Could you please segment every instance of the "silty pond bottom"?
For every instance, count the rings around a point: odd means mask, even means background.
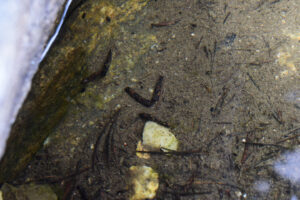
[[[16,184],[34,182],[61,185],[63,197],[67,196],[73,199],[135,199],[144,198],[167,199],[299,199],[300,156],[298,150],[300,131],[299,93],[300,89],[299,72],[299,58],[298,54],[300,49],[299,14],[300,5],[297,0],[287,1],[225,1],[193,0],[133,1],[97,1],[85,3],[72,13],[75,17],[66,20],[80,20],[78,30],[83,31],[86,36],[86,46],[96,47],[90,42],[100,40],[85,24],[95,16],[89,14],[94,6],[103,3],[101,10],[106,15],[102,23],[107,24],[104,35],[109,38],[109,48],[94,51],[106,55],[98,58],[96,54],[88,64],[88,74],[83,88],[79,94],[72,99],[66,115],[44,143],[43,147],[35,156],[21,176],[15,180]],[[142,140],[144,126],[147,121],[153,121],[168,129],[178,141],[178,150],[139,147],[139,155],[149,151],[146,157],[137,155],[137,145]],[[141,174],[144,168],[151,176],[153,188],[148,188],[154,195],[139,197],[135,194],[134,172]],[[125,7],[129,2],[133,8],[139,8],[136,13],[128,12],[129,17],[116,24],[117,7]],[[170,134],[164,129],[164,140],[168,141],[166,135]],[[109,24],[113,24],[118,27],[114,30]]]

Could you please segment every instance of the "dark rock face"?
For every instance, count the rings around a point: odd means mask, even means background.
[[[59,23],[61,16],[64,16],[64,4],[65,0],[51,0],[47,1],[27,0],[21,2],[13,0],[2,4],[0,8],[2,14],[1,23],[1,29],[6,30],[0,33],[0,53],[1,51],[0,60],[0,102],[1,108],[0,119],[0,158],[3,156],[6,142],[11,127],[11,123],[14,122],[17,113],[30,89],[33,76],[37,70],[42,57],[46,54],[48,48],[52,42],[47,43],[47,42],[55,32],[56,28]]]
[[[112,48],[111,39],[120,33],[119,24],[129,19],[137,11],[146,5],[147,1],[118,1],[118,5],[108,1],[98,0],[96,1],[75,1],[67,14],[65,22],[60,34],[46,57],[41,63],[32,83],[32,87],[22,107],[12,128],[7,144],[6,152],[0,163],[0,183],[13,180],[17,173],[21,171],[28,163],[36,152],[42,147],[43,142],[66,113],[71,100],[84,89],[84,79],[87,78],[87,70],[92,72],[101,67],[101,63],[105,60],[108,50]],[[121,2],[123,7],[117,8]]]
[[[68,99],[74,97],[80,90],[80,75],[82,66],[85,64],[85,53],[81,47],[77,49],[73,49],[65,55],[64,59],[47,59],[41,64],[41,68],[33,81],[33,87],[26,100],[15,123],[12,128],[11,134],[7,144],[6,153],[1,161],[1,165],[0,180],[3,181],[11,180],[17,172],[21,170],[30,160],[32,156],[41,146],[43,142],[53,128],[60,120],[66,112],[69,103]],[[44,81],[40,80],[42,71],[47,70],[53,70],[55,65],[55,71],[49,71]]]

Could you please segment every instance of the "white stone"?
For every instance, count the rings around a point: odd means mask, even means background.
[[[154,122],[150,121],[147,121],[144,127],[143,136],[143,145],[145,146],[149,146],[150,148],[159,149],[163,148],[163,150],[168,149],[176,151],[178,148],[178,141],[174,135],[173,135],[169,129]]]

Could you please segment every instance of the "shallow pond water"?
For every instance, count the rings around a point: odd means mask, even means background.
[[[256,0],[242,1],[177,0],[151,1],[132,1],[106,2],[100,10],[107,15],[102,23],[113,24],[117,29],[106,26],[108,33],[103,37],[109,37],[109,48],[97,49],[87,65],[90,75],[106,62],[106,56],[111,49],[112,54],[107,72],[99,78],[95,78],[91,75],[84,89],[75,98],[71,99],[67,114],[54,130],[23,174],[14,183],[39,182],[63,185],[62,193],[73,199],[129,199],[132,195],[129,168],[133,166],[149,166],[159,174],[159,185],[154,199],[300,199],[299,184],[300,168],[298,147],[300,134],[299,89],[299,59],[297,55],[300,49],[299,12],[300,6],[296,0],[288,1],[260,1]],[[145,121],[155,121],[169,127],[179,142],[179,150],[172,153],[154,149],[147,160],[136,156],[136,147],[142,136]],[[96,16],[89,15],[94,5],[101,2],[95,1],[74,11],[73,16],[80,16],[80,28],[85,27],[86,40],[87,46],[93,46],[100,37],[88,33],[95,30],[83,25]],[[158,93],[156,85],[159,76],[164,77]],[[124,20],[114,12],[121,12],[127,9]],[[135,93],[130,96],[124,89],[129,86]],[[142,105],[139,99],[154,103],[149,106]],[[137,10],[128,9],[129,5]],[[139,98],[131,98],[139,94]]]

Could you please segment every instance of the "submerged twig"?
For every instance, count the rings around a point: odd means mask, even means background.
[[[228,12],[223,21],[223,23],[224,25],[231,14],[231,12]]]
[[[211,122],[214,124],[232,124],[232,122],[224,122],[220,121],[222,122]]]
[[[69,180],[67,181],[66,182],[66,187],[64,191],[64,194],[62,199],[65,200],[71,199],[71,198],[73,194],[74,188],[75,190],[76,183],[77,181],[76,176],[71,176]],[[80,168],[81,160],[79,160],[76,165],[75,175],[76,174],[78,174],[80,170]]]
[[[102,136],[103,137],[105,137],[104,144],[104,148],[102,152],[104,153],[105,159],[107,163],[110,161],[110,154],[112,150],[113,138],[112,132],[114,128],[115,127],[113,127],[119,115],[120,111],[120,109],[116,111],[111,119],[106,123],[104,127],[99,134],[96,141],[94,146],[94,150],[92,156],[92,158],[91,167],[94,171],[95,161],[97,157],[97,151],[101,141]]]
[[[91,167],[87,166],[81,169],[77,171],[77,169],[75,172],[63,177],[51,176],[47,176],[42,178],[31,180],[25,182],[26,184],[34,182],[37,183],[50,183],[52,184],[60,182],[66,180],[70,179],[83,173],[89,170],[90,168]]]
[[[233,188],[238,189],[243,192],[244,190],[240,187],[239,186],[228,183],[217,181],[208,181],[196,180],[195,179],[194,184],[199,185],[208,185],[212,184],[215,185],[220,185],[227,186]]]
[[[136,153],[145,153],[157,155],[171,155],[186,156],[194,154],[198,154],[202,152],[202,149],[191,150],[183,151],[176,151],[164,148],[160,148],[163,150],[167,150],[166,152],[162,151],[136,151]]]
[[[295,134],[295,135],[285,138],[275,143],[278,144],[284,142],[288,140],[294,139],[295,138],[300,137],[300,134]],[[291,130],[286,133],[285,136],[286,136],[299,131],[300,129],[300,127],[298,127],[296,128]]]
[[[225,101],[226,96],[227,97],[229,90],[230,92],[229,88],[225,87],[222,88],[223,91],[220,97],[217,102],[215,107],[212,111],[212,116],[215,117],[219,115],[220,114]]]
[[[271,114],[274,119],[280,124],[283,124],[284,123],[281,118],[283,118],[280,116],[282,115],[277,112],[271,111],[274,113]]]
[[[248,153],[249,147],[250,146],[246,143],[249,141],[249,134],[248,132],[244,143],[244,149],[241,160],[240,163],[241,161],[241,165],[243,165],[247,159],[249,155]]]
[[[275,144],[261,143],[247,142],[243,142],[246,144],[250,145],[257,146],[261,147],[268,146],[274,147],[286,150],[290,149],[289,148],[279,145]]]
[[[181,196],[188,196],[203,195],[210,194],[213,192],[211,191],[194,192],[186,192],[170,191],[163,191],[163,193],[172,194],[172,195]]]
[[[109,123],[107,123],[100,133],[98,135],[95,143],[94,148],[92,155],[91,167],[93,171],[94,170],[95,162],[95,161],[97,157],[97,153],[98,147],[100,143],[102,137],[105,133],[107,129],[107,128],[109,125]]]
[[[259,86],[255,81],[251,75],[247,72],[248,73],[246,73],[249,78],[255,87],[260,91],[261,91],[261,90]]]

